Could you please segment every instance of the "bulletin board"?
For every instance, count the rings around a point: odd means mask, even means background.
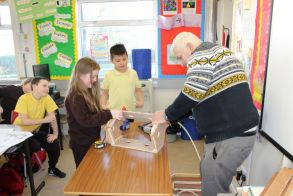
[[[159,56],[159,78],[182,78],[186,76],[187,67],[182,65],[177,61],[175,57],[170,54],[170,47],[174,38],[175,38],[177,34],[184,31],[193,33],[199,37],[203,40],[204,30],[204,0],[160,0],[160,11],[158,19],[159,35],[159,48],[160,48],[158,56]]]
[[[48,17],[40,19],[34,21],[34,32],[36,51],[36,60],[38,64],[48,63],[50,71],[51,79],[58,80],[67,80],[70,78],[71,72],[77,60],[76,33],[75,3],[75,0],[57,0],[57,13],[53,16]]]

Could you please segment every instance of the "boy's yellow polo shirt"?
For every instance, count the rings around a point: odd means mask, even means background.
[[[38,119],[42,119],[45,117],[45,113],[50,113],[55,111],[58,107],[52,98],[48,95],[38,100],[33,97],[32,93],[26,93],[19,98],[15,108],[15,112],[25,114],[27,114],[29,119],[34,119],[32,120]],[[14,122],[13,124],[22,124],[21,119],[17,117]]]
[[[135,88],[141,88],[141,85],[139,81],[138,76],[135,70],[129,68],[124,72],[120,72],[115,69],[108,71],[105,75],[104,79],[102,83],[101,88],[109,91],[109,96],[108,105],[109,109],[121,109],[124,105],[128,111],[135,111],[136,107],[135,106],[136,99],[135,98]]]

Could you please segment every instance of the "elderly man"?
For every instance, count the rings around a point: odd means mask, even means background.
[[[210,42],[203,42],[196,36],[189,32],[182,32],[175,37],[171,46],[171,50],[176,57],[182,64],[188,66],[187,77],[181,92],[177,97],[173,103],[164,110],[155,112],[153,118],[153,123],[164,122],[168,121],[172,122],[176,121],[186,114],[191,111],[196,119],[198,132],[205,136],[205,151],[200,164],[200,168],[202,181],[202,192],[203,196],[214,196],[218,193],[224,193],[229,192],[229,186],[237,169],[242,163],[252,150],[254,144],[256,131],[259,120],[259,116],[257,111],[253,104],[246,75],[244,71],[243,66],[236,58],[229,49],[223,47]]]

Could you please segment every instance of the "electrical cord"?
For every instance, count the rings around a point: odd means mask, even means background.
[[[189,138],[193,146],[197,156],[200,162],[201,159],[198,151],[189,133],[183,125],[179,122],[177,122],[181,128],[185,131]],[[184,194],[187,193],[191,194],[195,196],[197,196],[199,195],[191,190],[182,190],[180,191],[176,194],[174,195],[178,196],[182,194],[182,195],[186,195]]]
[[[191,191],[185,190],[181,190],[183,191],[179,191],[177,194],[177,196],[178,196],[183,193],[189,193],[195,196],[199,196],[199,195]]]
[[[198,151],[189,133],[183,125],[179,122],[177,122],[186,133],[188,136],[195,150],[197,156],[199,160],[200,162],[201,160],[201,159]]]

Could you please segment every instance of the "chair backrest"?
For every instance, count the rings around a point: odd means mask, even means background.
[[[11,116],[11,118],[10,121],[12,125],[13,123],[18,116],[18,113],[13,110],[12,109]]]

